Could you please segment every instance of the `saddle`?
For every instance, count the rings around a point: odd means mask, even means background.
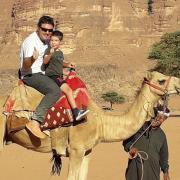
[[[27,123],[32,115],[32,114],[36,107],[39,103],[42,98],[42,96],[39,92],[32,88],[28,86],[24,85],[24,84],[20,79],[19,81],[8,98],[4,106],[4,113],[7,117],[7,127],[8,133],[19,130],[25,128],[26,123]],[[65,95],[63,94],[62,94],[59,100],[49,109],[48,110],[43,123],[41,126],[42,131],[54,129],[58,127],[71,125],[73,123],[73,119],[71,111],[71,108]],[[86,86],[85,85],[83,81],[78,77],[77,76],[75,71],[71,72],[70,72],[66,79],[67,84],[70,86],[73,91],[73,95],[75,99],[78,108],[81,109],[87,109],[89,102],[89,97]]]

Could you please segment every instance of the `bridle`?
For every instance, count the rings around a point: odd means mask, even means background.
[[[166,86],[163,88],[157,85],[152,83],[146,78],[145,77],[143,83],[146,84],[147,84],[152,87],[158,90],[159,90],[165,94],[168,94],[168,90],[167,89],[169,85],[171,78],[171,76],[169,76],[169,78],[167,80]]]
[[[160,92],[164,92],[163,93],[161,96],[162,101],[163,99],[163,111],[165,114],[165,109],[167,108],[168,104],[168,98],[169,94],[168,93],[168,89],[167,91],[171,78],[171,76],[169,76],[169,78],[167,80],[165,87],[163,88],[155,84],[150,82],[147,78],[144,78],[144,79],[143,83],[148,85],[156,89],[162,91]]]

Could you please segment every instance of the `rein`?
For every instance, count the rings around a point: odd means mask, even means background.
[[[143,84],[144,83],[154,88],[163,92],[165,94],[162,95],[162,99],[164,103],[163,104],[163,111],[165,114],[165,110],[168,106],[168,90],[167,89],[169,85],[171,78],[171,76],[169,76],[169,79],[168,77],[167,82],[164,88],[162,88],[159,86],[150,82],[147,78],[144,78]]]

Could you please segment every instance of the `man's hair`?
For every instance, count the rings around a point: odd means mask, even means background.
[[[54,32],[53,30],[52,36],[54,36],[58,37],[60,41],[63,40],[63,33],[61,31],[55,30]]]
[[[42,16],[39,20],[37,25],[39,26],[37,27],[41,27],[42,24],[51,24],[54,28],[54,21],[52,17],[48,16]]]

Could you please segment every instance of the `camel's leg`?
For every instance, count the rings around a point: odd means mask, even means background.
[[[79,176],[79,180],[86,180],[87,179],[88,169],[89,162],[90,156],[90,154],[89,154],[85,156],[84,155],[83,159],[80,170]]]
[[[80,180],[79,178],[81,165],[83,160],[84,154],[85,154],[84,152],[79,150],[80,149],[75,149],[77,150],[73,149],[72,151],[72,149],[68,152],[70,153],[69,156],[70,160],[69,158],[69,165],[68,176],[68,180]]]

